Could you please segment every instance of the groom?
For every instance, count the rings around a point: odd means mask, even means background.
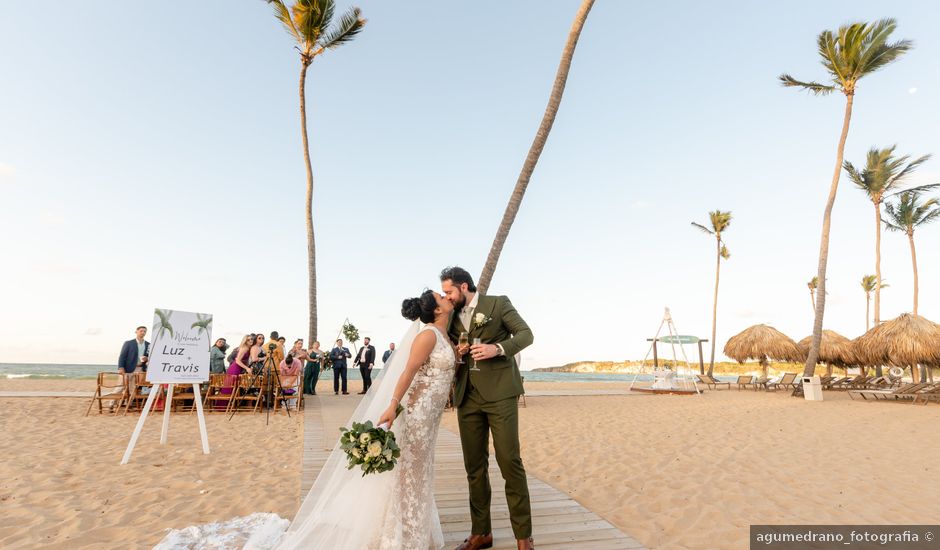
[[[470,343],[479,338],[481,343],[470,346],[463,365],[459,365],[456,374],[454,404],[458,411],[459,430],[470,491],[471,534],[456,550],[474,550],[492,547],[493,541],[490,512],[491,489],[488,474],[488,441],[492,431],[496,459],[505,482],[505,490],[513,532],[520,550],[533,549],[530,501],[525,472],[521,458],[518,425],[518,396],[523,393],[522,379],[514,356],[533,342],[533,333],[505,296],[479,296],[470,273],[459,267],[448,267],[440,275],[443,294],[456,306],[449,330],[449,337],[456,343],[461,332],[468,332]],[[457,353],[466,354],[468,347],[462,346]]]

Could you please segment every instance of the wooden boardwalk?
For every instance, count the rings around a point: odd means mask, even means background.
[[[575,548],[587,550],[616,549],[643,549],[643,545],[578,503],[562,492],[529,474],[528,478],[533,518],[534,538],[538,549],[568,549]],[[459,436],[441,427],[435,454],[435,496],[446,541],[445,548],[455,548],[470,532],[470,520],[466,476],[463,465]],[[358,400],[327,395],[323,397],[307,397],[305,414],[302,495],[306,494],[327,457],[339,433],[337,428],[348,419]],[[502,478],[495,461],[491,456],[490,476],[493,487],[493,495],[491,509],[495,542],[494,549],[515,549],[516,545],[511,529]]]

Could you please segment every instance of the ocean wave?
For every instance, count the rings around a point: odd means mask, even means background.
[[[290,522],[273,513],[255,513],[248,516],[235,518],[227,521],[187,527],[182,529],[171,529],[165,537],[155,546],[153,550],[183,550],[198,549],[217,550],[241,548],[256,550],[265,550],[273,548],[281,539],[288,527]]]
[[[13,373],[8,373],[3,376],[7,379],[95,379],[95,376],[69,376],[61,374],[35,374]]]

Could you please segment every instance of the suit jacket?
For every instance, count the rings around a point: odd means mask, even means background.
[[[390,349],[385,351],[382,357],[383,365],[388,361],[393,352],[394,351]]]
[[[346,368],[347,366],[346,359],[352,357],[347,347],[338,348],[340,347],[334,347],[329,354],[332,361],[332,366],[334,369],[339,368]]]
[[[469,381],[486,401],[497,401],[518,396],[524,392],[521,376],[514,356],[532,343],[534,339],[530,329],[506,296],[484,296],[480,295],[469,327],[463,326],[456,312],[452,316],[448,334],[452,341],[456,343],[461,331],[469,332],[470,341],[479,337],[484,344],[498,344],[503,347],[505,355],[477,362],[468,355],[464,356],[465,364],[459,365],[455,377],[455,404],[458,406],[464,401]],[[485,321],[477,324],[476,319],[481,313]],[[477,371],[469,370],[475,364],[481,370]]]
[[[375,359],[375,348],[371,344],[367,346],[364,346],[365,354],[364,361],[360,361],[362,350],[360,350],[360,355],[357,355],[354,364],[366,367],[370,367],[374,365]]]
[[[123,369],[127,374],[135,371],[137,366],[140,362],[140,358],[138,352],[138,347],[136,339],[132,339],[125,342],[122,347],[119,357],[118,364],[118,369]],[[149,357],[150,351],[150,342],[144,340],[144,355]]]

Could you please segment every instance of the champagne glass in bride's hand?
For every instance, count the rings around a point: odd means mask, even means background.
[[[457,350],[458,355],[457,364],[465,364],[464,355],[468,352],[469,348],[469,333],[465,332],[461,332],[458,339]]]
[[[474,338],[472,342],[473,346],[477,346],[482,344],[482,342],[481,338]],[[477,365],[477,361],[474,361],[473,365],[470,369],[470,370],[475,371],[480,371],[480,370]]]

